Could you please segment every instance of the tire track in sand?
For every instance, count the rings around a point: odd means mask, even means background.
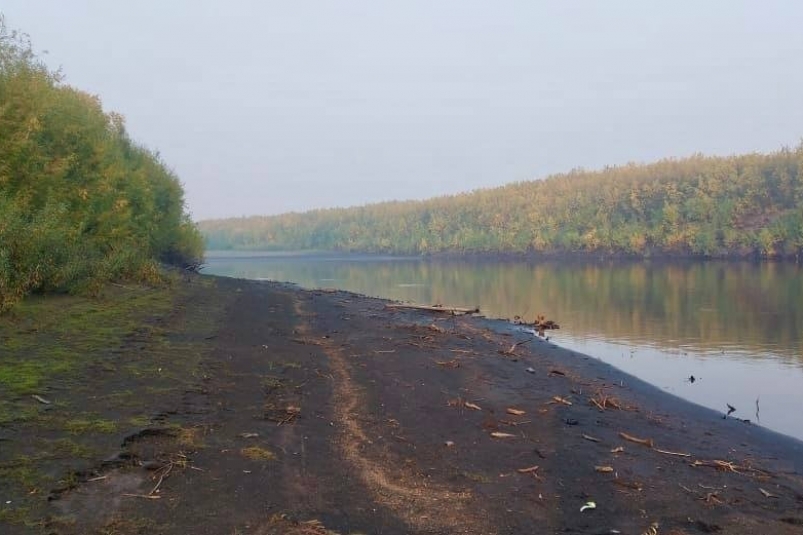
[[[353,467],[356,474],[377,503],[391,510],[403,521],[422,533],[438,533],[495,535],[496,529],[488,523],[488,517],[468,490],[452,490],[441,484],[426,480],[409,469],[400,460],[370,453],[372,443],[359,421],[359,407],[363,405],[359,392],[360,388],[352,377],[349,364],[341,349],[329,338],[316,338],[315,342],[328,357],[333,379],[333,414],[338,426],[340,436],[337,445],[344,459]],[[295,302],[295,311],[300,321],[297,332],[303,336],[312,336],[313,330],[308,320],[316,315],[307,311],[299,300]]]

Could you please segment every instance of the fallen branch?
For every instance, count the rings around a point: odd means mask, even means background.
[[[614,397],[608,396],[604,394],[600,391],[598,391],[594,397],[589,398],[590,403],[594,404],[601,411],[605,411],[606,408],[611,407],[620,410],[622,409],[621,405],[618,400]]]
[[[586,434],[581,434],[582,438],[589,441],[597,443],[600,442],[600,439],[596,438]]]
[[[657,448],[652,448],[657,452],[663,454],[675,456],[686,457],[691,457],[691,455],[686,453],[668,451],[659,449]]]
[[[463,315],[476,314],[480,312],[479,307],[471,308],[458,307],[438,305],[426,305],[404,304],[386,304],[384,308],[399,309],[408,309],[428,311],[430,312],[447,313],[453,315]]]
[[[654,443],[652,439],[642,439],[635,437],[623,432],[620,432],[619,435],[622,438],[628,441],[643,445],[644,445],[650,448],[654,448]]]
[[[500,350],[499,353],[505,355],[514,355],[514,353],[517,347],[521,346],[533,341],[536,338],[532,338],[525,340],[514,343],[509,349],[504,351]]]
[[[163,481],[171,472],[173,467],[173,463],[171,461],[166,467],[166,469],[162,470],[157,483],[153,488],[148,494],[150,496],[154,495],[158,490]]]
[[[552,401],[549,403],[560,403],[569,406],[573,405],[572,404],[572,402],[560,396],[553,396]]]
[[[532,422],[529,420],[517,422],[512,421],[508,420],[499,420],[500,423],[506,425],[514,427],[517,426],[527,424]]]
[[[536,472],[539,468],[539,466],[535,465],[537,466],[533,466],[525,468],[517,469],[517,472],[522,473],[529,473]]]
[[[613,483],[619,486],[639,491],[641,491],[643,487],[642,483],[634,482],[629,482],[619,479],[613,479]]]
[[[778,498],[780,497],[767,491],[762,488],[758,488],[758,489],[761,493],[763,495],[767,498]]]
[[[706,460],[696,460],[689,464],[694,467],[702,466],[715,468],[720,471],[739,473],[740,470],[746,469],[731,462],[719,460],[714,460],[710,461]]]

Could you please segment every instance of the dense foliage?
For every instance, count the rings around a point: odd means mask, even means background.
[[[73,291],[122,277],[155,278],[157,260],[182,264],[200,260],[204,241],[184,210],[183,189],[178,179],[160,160],[157,155],[133,143],[125,131],[122,116],[104,112],[98,98],[64,84],[59,74],[51,71],[34,55],[25,36],[7,30],[0,14],[0,312],[28,293],[36,291]]]
[[[803,251],[803,144],[794,149],[784,149],[774,153],[723,157],[696,156],[680,160],[665,160],[647,165],[633,164],[591,172],[582,170],[502,187],[422,201],[380,203],[356,208],[320,210],[274,216],[206,221],[199,224],[210,249],[314,249],[406,254],[453,253],[521,253],[592,252],[598,254],[712,256],[800,256]]]

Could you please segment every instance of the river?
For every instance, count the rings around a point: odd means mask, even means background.
[[[211,252],[204,273],[233,277],[293,282],[305,288],[337,288],[372,296],[424,304],[477,307],[490,318],[511,318],[517,315],[531,322],[538,313],[558,322],[562,329],[548,333],[556,344],[600,359],[676,395],[724,413],[728,403],[737,409],[732,415],[803,440],[803,267],[788,263],[627,261],[549,261],[543,262],[401,258],[329,255]]]

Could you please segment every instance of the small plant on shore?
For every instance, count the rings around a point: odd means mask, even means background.
[[[253,460],[270,461],[276,458],[275,454],[269,450],[258,446],[250,446],[252,447],[247,447],[240,450],[240,453],[247,458]]]

